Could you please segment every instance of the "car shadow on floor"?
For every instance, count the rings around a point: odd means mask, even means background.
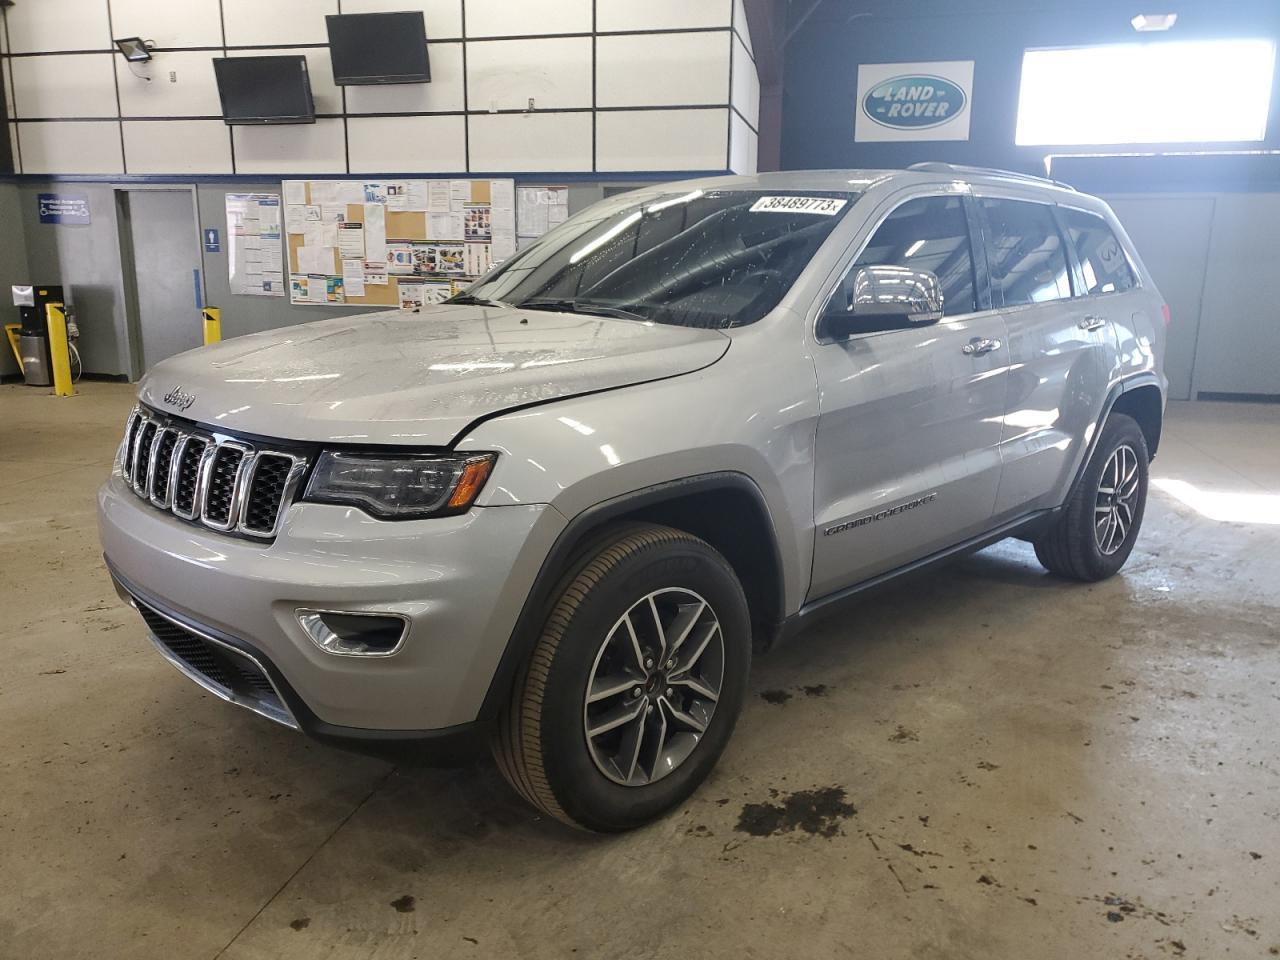
[[[509,787],[487,755],[467,761],[426,756],[407,749],[391,759],[373,760],[310,741],[212,701],[207,710],[227,711],[226,726],[215,734],[216,747],[198,731],[221,718],[209,716],[194,730],[170,729],[178,754],[209,752],[203,767],[218,770],[237,769],[237,776],[250,775],[254,792],[286,792],[324,817],[334,814],[330,801],[359,794],[358,780],[369,783],[367,794],[355,805],[362,830],[373,832],[377,856],[406,870],[419,869],[431,860],[521,836],[534,842],[571,845],[601,842],[531,808]],[[899,653],[892,646],[918,634],[953,609],[961,613],[978,598],[1013,606],[1044,602],[1039,590],[1079,588],[1045,574],[1025,543],[998,546],[842,604],[828,616],[801,631],[778,650],[756,657],[746,712],[760,708],[757,692],[798,673],[818,679],[850,669],[870,657],[907,660],[916,655],[905,648]],[[187,689],[177,686],[168,710],[190,712]],[[803,744],[809,736],[799,715],[788,718],[796,744]],[[296,770],[309,769],[307,782],[297,781]],[[204,740],[199,746],[180,744],[191,737]],[[224,758],[238,753],[244,758],[238,765]],[[187,804],[199,805],[198,797],[186,794]],[[944,642],[966,642],[961,635]]]

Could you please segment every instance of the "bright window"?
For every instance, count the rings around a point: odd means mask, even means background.
[[[1264,140],[1274,75],[1275,45],[1271,40],[1232,39],[1207,41],[1136,43],[1074,48],[1029,50],[1024,54],[1015,142],[1020,145],[1071,145],[1256,141]]]

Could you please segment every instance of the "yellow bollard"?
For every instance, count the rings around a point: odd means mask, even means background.
[[[220,308],[212,307],[202,308],[204,345],[211,345],[221,341]]]
[[[19,372],[22,372],[23,365],[20,348],[20,333],[21,325],[17,323],[13,323],[4,325],[4,330],[19,368]]]
[[[65,314],[61,303],[48,303],[46,307],[46,316],[49,338],[54,395],[63,397],[76,395],[71,373]]]

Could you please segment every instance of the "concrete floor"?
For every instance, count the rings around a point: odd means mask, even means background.
[[[1024,543],[1002,543],[935,576],[865,601],[756,665],[752,697],[719,770],[687,806],[653,827],[615,839],[580,835],[539,818],[512,795],[488,762],[460,771],[406,770],[332,751],[203,694],[154,653],[135,614],[118,604],[100,561],[91,500],[117,445],[132,393],[123,385],[86,384],[64,401],[21,386],[0,387],[0,580],[3,584],[0,696],[0,958],[138,958],[691,957],[1059,958],[1266,957],[1280,953],[1280,406],[1172,405],[1142,539],[1122,576],[1090,588],[1048,578]]]

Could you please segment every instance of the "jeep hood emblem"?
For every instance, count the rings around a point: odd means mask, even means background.
[[[196,398],[194,394],[185,392],[180,385],[175,387],[162,398],[164,402],[173,406],[184,412],[195,402]]]

